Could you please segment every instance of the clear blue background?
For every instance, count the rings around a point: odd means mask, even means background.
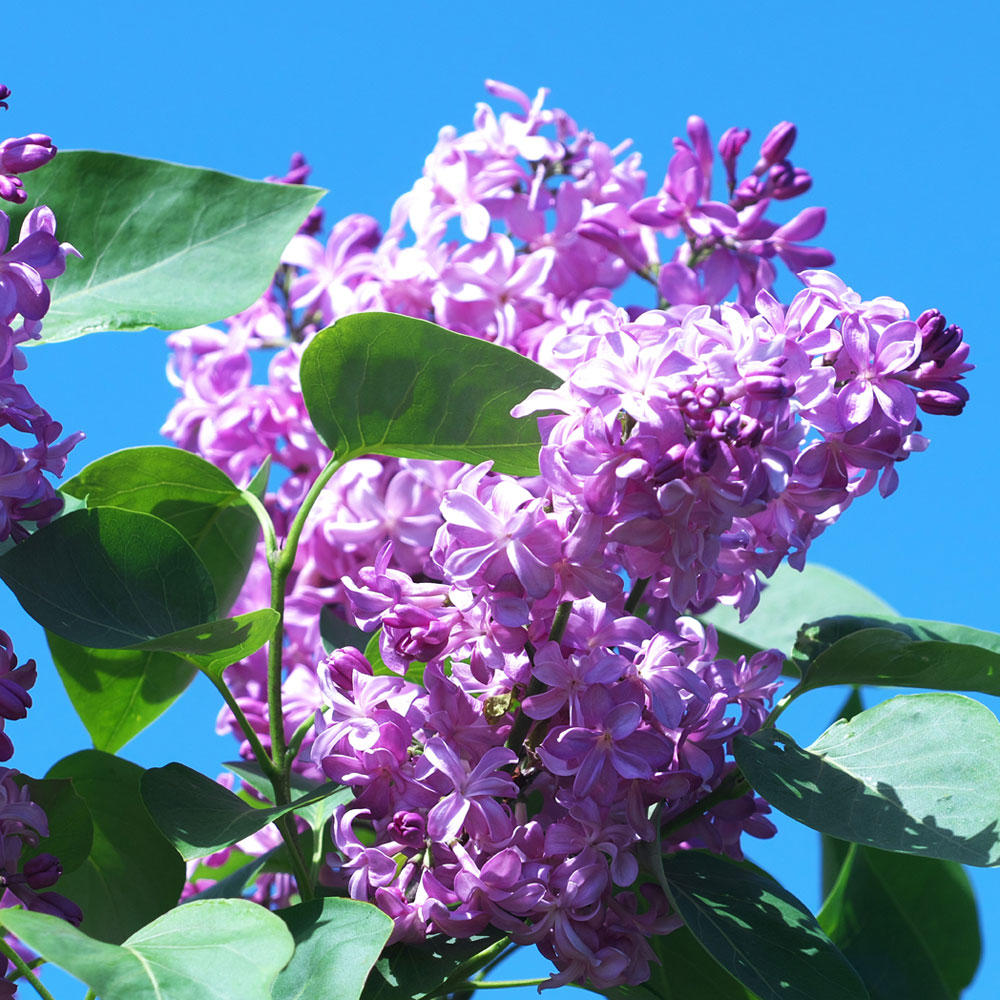
[[[930,418],[931,450],[901,466],[901,489],[887,501],[866,497],[814,549],[814,559],[849,573],[910,616],[951,620],[1000,631],[996,600],[996,416],[1000,350],[993,313],[998,278],[995,195],[998,159],[998,7],[983,0],[779,5],[580,2],[506,5],[396,2],[374,4],[229,2],[144,5],[118,0],[84,4],[60,1],[5,10],[0,80],[14,89],[10,112],[0,115],[0,137],[43,130],[63,148],[98,148],[201,165],[253,177],[283,173],[290,153],[301,148],[315,167],[312,181],[328,188],[328,220],[359,210],[386,221],[391,202],[414,181],[441,125],[468,128],[486,76],[508,81],[529,92],[548,85],[554,102],[610,144],[632,137],[656,188],[688,113],[703,115],[716,137],[730,124],[750,127],[757,143],[779,119],[799,123],[794,160],[814,172],[815,187],[800,204],[826,204],[830,217],[821,242],[837,253],[836,271],[866,297],[890,293],[918,311],[935,305],[965,328],[978,369],[968,380],[973,400],[961,419]],[[98,335],[32,351],[25,381],[68,430],[84,429],[89,437],[73,454],[70,471],[115,448],[158,441],[157,431],[175,396],[162,375],[166,354],[161,333]],[[11,633],[20,657],[36,656],[40,675],[29,720],[11,725],[17,767],[34,775],[88,742],[53,672],[41,633],[7,595],[0,597],[0,626]],[[213,734],[218,694],[198,682],[158,725],[122,752],[147,767],[178,759],[214,774],[234,746]],[[816,835],[788,821],[775,840],[752,851],[814,909],[819,903]],[[972,871],[979,895],[986,945],[983,966],[967,998],[993,1000],[1000,992],[1000,872]],[[812,694],[784,717],[791,732],[809,741],[825,727],[840,695]],[[48,972],[45,978],[60,1000],[83,995],[67,978]],[[523,962],[505,973],[537,976]]]

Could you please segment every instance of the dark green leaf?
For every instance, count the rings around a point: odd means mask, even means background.
[[[767,874],[703,851],[686,851],[664,858],[664,868],[671,900],[696,939],[714,959],[763,1000],[867,1000],[868,994],[855,972],[826,935],[806,907]]]
[[[183,655],[210,675],[219,677],[226,667],[256,651],[272,637],[279,618],[276,612],[268,608],[226,619],[209,622],[142,643],[139,648],[167,651]]]
[[[772,729],[736,738],[734,750],[739,767],[757,791],[773,805],[795,819],[830,836],[875,847],[984,866],[1000,863],[1000,723],[986,707],[962,695],[929,693],[896,697],[830,727],[814,744],[802,750],[789,735]]]
[[[362,651],[366,649],[369,639],[368,634],[350,625],[329,606],[324,606],[321,610],[319,618],[320,634],[324,652],[328,654],[335,650],[350,646]]]
[[[873,1000],[957,1000],[976,972],[980,956],[980,938],[977,912],[971,885],[962,867],[954,862],[887,852],[852,844],[837,882],[818,916],[819,922],[863,978]]]
[[[636,987],[623,986],[601,991],[611,1000],[757,1000],[756,996],[707,955],[705,949],[694,937],[687,927],[681,927],[669,934],[648,939],[660,963],[651,965],[651,977],[645,984]]]
[[[196,859],[217,851],[249,836],[288,812],[295,812],[340,790],[341,786],[331,783],[323,785],[288,805],[265,808],[255,808],[213,780],[178,762],[145,771],[142,781],[142,797],[157,826],[186,860]]]
[[[286,923],[295,941],[295,954],[279,975],[273,991],[274,1000],[298,1000],[326,995],[335,983],[337,1000],[358,1000],[370,970],[380,954],[393,928],[392,919],[369,903],[343,898],[326,898],[304,902],[290,908],[277,911],[277,915]]]
[[[69,258],[66,274],[54,281],[52,303],[44,323],[43,340],[59,341],[102,330],[181,329],[222,319],[248,307],[269,286],[283,250],[323,191],[303,186],[254,182],[217,172],[158,161],[95,151],[64,151],[32,178],[28,203],[10,210],[12,231],[16,232],[25,213],[37,205],[47,205],[56,213],[59,239],[73,243],[84,259]]]
[[[47,777],[72,779],[74,789],[87,805],[93,824],[93,838],[88,857],[77,869],[62,876],[58,890],[78,904],[84,912],[82,930],[93,938],[117,943],[177,903],[185,880],[185,867],[181,858],[152,823],[140,797],[141,767],[97,750],[84,750],[63,759],[50,770]]]
[[[111,454],[90,464],[62,487],[62,493],[85,500],[88,507],[108,506],[154,515],[177,529],[198,555],[211,575],[221,611],[228,611],[240,591],[251,563],[260,529],[256,516],[239,489],[223,472],[201,457],[181,449],[161,446],[128,448]]]
[[[16,909],[2,910],[0,921],[31,948],[90,987],[103,1000],[270,1000],[272,984],[293,953],[293,941],[283,922],[265,908],[245,900],[208,900],[192,902],[173,910],[143,927],[119,946],[97,942],[58,917]]]
[[[41,853],[50,853],[59,858],[65,875],[80,867],[89,856],[93,840],[93,824],[86,803],[76,792],[70,779],[36,779],[21,775],[18,780],[19,786],[28,785],[31,799],[45,811],[50,835],[33,846],[26,841],[21,854],[21,864]]]
[[[797,691],[843,683],[972,691],[1000,696],[1000,634],[939,622],[881,617],[856,617],[838,616],[818,621],[802,630],[796,645],[795,659],[803,676]]]
[[[210,576],[194,550],[174,528],[152,515],[108,507],[76,511],[59,518],[0,557],[0,574],[29,615],[50,631],[80,645],[102,648],[123,648],[216,619],[216,597]]]
[[[461,978],[474,973],[503,949],[506,939],[494,933],[453,941],[438,934],[420,945],[397,943],[386,948],[370,973],[362,995],[363,1000],[420,1000],[439,991],[439,987],[458,973]]]
[[[476,464],[491,458],[497,471],[518,475],[537,475],[540,443],[535,417],[515,420],[509,410],[536,389],[557,387],[562,381],[525,357],[488,342],[448,331],[422,320],[388,313],[362,313],[344,317],[316,335],[302,355],[301,374],[303,397],[316,430],[340,461],[369,453],[428,459],[449,459]]]
[[[131,650],[103,650],[80,646],[47,631],[48,644],[56,667],[75,710],[89,733],[96,749],[115,753],[163,713],[184,691],[196,674],[195,666],[179,657],[168,653]]]
[[[872,615],[893,614],[893,609],[874,594],[852,580],[826,567],[810,564],[801,573],[783,563],[767,583],[758,607],[745,622],[739,623],[736,611],[732,607],[718,606],[701,617],[719,630],[720,654],[730,659],[740,655],[749,655],[762,649],[776,648],[790,655],[799,628],[803,623],[837,614],[863,614]]]

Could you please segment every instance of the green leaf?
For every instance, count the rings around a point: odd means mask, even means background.
[[[197,555],[176,529],[152,515],[107,507],[77,510],[55,520],[0,557],[0,576],[9,586],[26,612],[44,627],[71,642],[99,648],[123,648],[216,619],[216,597],[210,576]]]
[[[82,930],[93,938],[117,943],[177,903],[186,877],[182,859],[155,827],[140,799],[141,768],[130,762],[96,750],[83,750],[64,759],[52,767],[46,777],[72,779],[74,789],[87,806],[93,825],[93,839],[86,861],[60,879],[58,890],[78,904],[84,912]]]
[[[335,650],[350,646],[359,650],[364,651],[369,641],[368,634],[348,624],[344,619],[337,615],[331,606],[327,605],[321,609],[319,617],[320,635],[324,651],[327,655]]]
[[[973,691],[1000,696],[1000,634],[948,623],[907,619],[838,616],[820,620],[803,629],[797,639],[795,657],[803,678],[795,692],[836,684],[875,685]]]
[[[489,934],[454,941],[438,934],[420,944],[397,943],[386,948],[370,973],[362,995],[363,1000],[420,1000],[439,991],[439,987],[458,973],[463,978],[476,972],[502,950],[506,940],[495,931]]]
[[[805,906],[765,873],[703,851],[685,851],[664,858],[664,870],[672,902],[699,943],[722,966],[763,1000],[867,1000],[868,994],[858,976],[823,931]]]
[[[393,929],[392,919],[371,904],[343,898],[327,898],[305,902],[276,912],[291,932],[295,942],[295,953],[290,962],[280,973],[273,989],[274,1000],[295,1000],[326,995],[335,983],[337,1000],[358,1000],[370,970],[381,953]]]
[[[248,492],[252,493],[257,499],[263,502],[267,491],[272,463],[271,455],[266,455],[261,465],[246,488]]]
[[[802,750],[789,735],[769,728],[734,740],[734,754],[743,773],[761,795],[792,818],[833,837],[884,849],[985,866],[1000,863],[1000,722],[980,703],[961,695],[934,693],[898,696],[830,727],[814,744]]]
[[[292,956],[293,941],[283,922],[265,908],[245,900],[209,900],[192,902],[173,910],[134,933],[120,947],[96,941],[59,918],[18,909],[0,911],[0,922],[40,955],[77,978],[106,1000],[269,1000],[277,974]]]
[[[819,914],[819,922],[863,978],[873,1000],[957,1000],[975,974],[980,958],[980,934],[974,894],[962,866],[952,862],[887,852],[852,844],[837,882]]]
[[[620,986],[601,992],[612,1000],[757,1000],[756,996],[716,962],[708,960],[705,949],[685,926],[668,934],[648,939],[660,964],[651,964],[651,978],[640,986]]]
[[[732,607],[718,606],[700,617],[715,626],[720,634],[720,654],[728,658],[752,654],[762,649],[776,648],[788,654],[792,651],[800,624],[837,614],[881,615],[894,613],[892,608],[871,592],[854,581],[824,566],[809,564],[801,573],[783,563],[764,587],[758,607],[745,622],[739,623],[736,611]]]
[[[239,489],[226,474],[201,457],[181,449],[161,446],[148,446],[120,450],[91,463],[62,487],[62,493],[85,500],[88,507],[114,507],[154,515],[177,529],[198,555],[211,575],[221,611],[228,611],[241,589],[253,558],[260,527],[256,516]]]
[[[48,822],[50,835],[33,846],[25,840],[21,856],[21,864],[42,853],[50,853],[59,858],[65,875],[80,867],[89,856],[93,840],[93,824],[86,803],[76,792],[70,779],[58,779],[54,778],[38,779],[22,775],[16,780],[19,786],[29,787],[31,800],[44,810]]]
[[[246,613],[236,617],[210,622],[144,642],[138,649],[167,651],[183,655],[211,676],[220,676],[226,667],[258,650],[272,637],[280,616],[270,608]]]
[[[290,777],[291,789],[299,793],[298,805],[294,811],[301,818],[315,831],[319,831],[331,817],[337,807],[351,802],[355,796],[354,790],[346,786],[329,791],[330,783],[322,784],[293,773]],[[239,777],[244,782],[269,800],[273,800],[273,791],[270,781],[264,775],[259,765],[251,761],[233,761],[224,763],[225,767]],[[310,794],[319,790],[324,787],[329,792],[323,797],[309,802]]]
[[[265,808],[256,808],[208,777],[178,762],[144,772],[142,780],[142,797],[157,827],[174,846],[186,861],[199,858],[231,845],[256,832],[286,813],[295,812],[340,790],[341,786],[331,783],[323,785],[288,805]]]
[[[48,645],[56,667],[75,710],[89,733],[96,749],[115,753],[162,714],[186,689],[196,674],[196,667],[182,658],[168,653],[130,650],[103,650],[80,646],[47,631]]]
[[[26,213],[37,205],[48,205],[56,213],[59,239],[73,243],[84,259],[69,258],[66,273],[53,282],[52,304],[45,318],[43,340],[60,341],[102,330],[182,329],[232,316],[251,305],[269,286],[283,250],[323,191],[309,187],[255,182],[217,172],[153,160],[93,151],[64,151],[32,177],[29,202],[8,212],[15,233]]]
[[[308,412],[320,436],[340,461],[369,453],[415,458],[456,460],[473,464],[493,459],[495,470],[516,475],[537,475],[540,441],[535,418],[512,419],[509,410],[536,389],[557,387],[562,381],[527,358],[488,342],[448,331],[422,320],[388,313],[362,313],[344,317],[315,336],[303,354],[301,365],[302,392]]]
[[[216,877],[216,882],[185,900],[185,903],[198,899],[229,898],[241,898],[245,889],[264,869],[268,862],[282,850],[284,845],[280,845],[256,857],[251,857],[236,849],[230,852],[229,860],[236,862],[230,871],[228,862],[218,870],[211,868],[204,864],[200,865],[190,880]]]

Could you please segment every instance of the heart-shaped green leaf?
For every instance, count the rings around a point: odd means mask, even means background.
[[[138,930],[119,946],[96,941],[59,918],[18,909],[0,910],[0,922],[45,959],[86,983],[103,1000],[270,1000],[272,984],[293,953],[293,940],[284,923],[263,907],[246,900],[198,900],[174,909]]]
[[[29,209],[46,204],[56,213],[59,239],[73,243],[84,259],[70,258],[65,275],[53,281],[52,303],[44,321],[43,340],[60,341],[102,330],[182,329],[232,316],[251,305],[270,284],[282,251],[323,192],[313,187],[255,182],[213,171],[104,152],[62,150],[53,161],[33,175],[26,204],[7,208],[14,233]],[[225,275],[224,280],[205,280],[212,275]]]
[[[76,792],[69,778],[54,778],[36,779],[22,775],[17,779],[19,786],[28,785],[31,799],[45,811],[50,835],[33,845],[26,841],[21,854],[21,864],[42,853],[51,853],[59,859],[65,875],[80,867],[89,856],[93,841],[93,824],[86,803]]]
[[[1000,723],[985,706],[963,695],[931,693],[899,696],[833,725],[805,750],[786,734],[769,728],[734,740],[734,751],[739,766],[754,788],[769,802],[793,818],[832,837],[880,848],[984,866],[1000,863]]]
[[[215,593],[211,578],[197,554],[175,528],[152,515],[110,507],[76,510],[56,520],[0,556],[0,576],[9,586],[26,612],[44,627],[72,643],[99,648],[123,648],[199,625],[217,618]]]
[[[315,336],[302,355],[301,374],[303,397],[315,428],[340,461],[370,453],[425,459],[450,459],[475,464],[492,459],[497,470],[517,475],[537,475],[540,441],[535,418],[513,419],[509,411],[536,389],[557,387],[562,380],[524,357],[489,342],[448,331],[420,319],[387,313],[360,313],[344,317]]]
[[[152,822],[140,797],[141,768],[130,762],[96,750],[83,750],[64,759],[50,769],[47,778],[71,778],[74,790],[87,806],[93,825],[92,843],[86,861],[60,879],[58,890],[78,904],[85,913],[81,930],[92,937],[116,944],[176,904],[185,881],[185,868],[181,858]]]
[[[154,515],[177,529],[198,555],[211,575],[221,611],[228,611],[240,590],[251,563],[260,529],[256,516],[239,489],[223,472],[201,457],[181,449],[161,446],[147,446],[126,449],[112,453],[92,463],[62,486],[61,492],[85,501],[88,507],[115,507]]]

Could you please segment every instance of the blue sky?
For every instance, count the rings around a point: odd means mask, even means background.
[[[324,203],[330,220],[358,210],[386,221],[392,201],[413,183],[441,125],[468,126],[486,76],[552,92],[551,100],[612,145],[631,136],[656,187],[688,114],[702,114],[716,137],[730,124],[751,127],[756,141],[779,119],[798,122],[796,161],[812,170],[816,185],[804,201],[830,209],[822,243],[837,254],[836,272],[866,297],[891,294],[917,311],[935,305],[965,328],[977,369],[967,381],[973,398],[961,419],[929,418],[930,450],[901,466],[901,488],[889,501],[866,497],[813,549],[813,559],[850,574],[909,616],[956,621],[1000,631],[994,575],[997,474],[991,408],[1000,380],[1000,344],[991,312],[1000,274],[992,221],[992,182],[1000,152],[996,121],[1000,16],[994,4],[972,0],[784,5],[630,3],[627,7],[590,2],[495,6],[453,2],[364,4],[231,2],[143,5],[117,0],[85,5],[59,0],[46,4],[43,23],[30,5],[7,23],[0,78],[14,90],[11,109],[0,118],[0,136],[47,131],[61,148],[98,148],[201,165],[253,177],[282,172],[292,151],[302,149],[315,167],[312,181],[331,190]],[[70,470],[119,447],[153,442],[174,395],[162,374],[166,356],[161,333],[99,335],[32,351],[26,379],[36,396],[69,430],[84,429],[89,437],[73,454]],[[11,725],[16,767],[34,774],[87,743],[52,670],[41,634],[6,594],[0,597],[0,627],[12,634],[19,656],[39,659],[40,675],[29,720]],[[123,752],[147,767],[179,759],[211,773],[234,749],[212,733],[218,695],[198,683],[159,725]],[[753,854],[808,903],[818,905],[814,836],[788,823],[775,842]],[[1000,993],[1000,874],[974,871],[988,943],[983,968],[968,998],[984,1000]],[[792,734],[811,740],[826,725],[839,697],[816,695],[785,716]],[[59,998],[78,995],[50,976]]]

